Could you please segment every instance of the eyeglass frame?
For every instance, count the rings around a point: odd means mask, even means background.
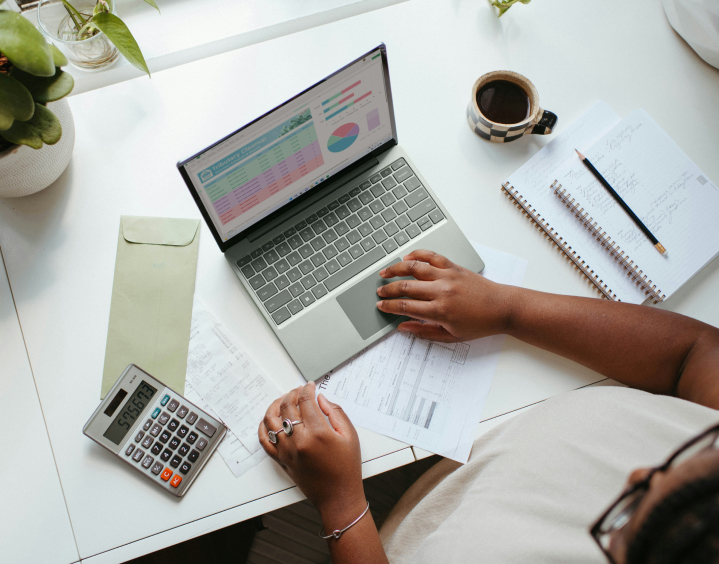
[[[590,534],[611,564],[618,564],[611,553],[604,546],[601,540],[602,535],[614,534],[623,528],[626,524],[612,532],[602,533],[602,526],[607,518],[623,500],[643,489],[644,492],[627,519],[628,524],[649,489],[649,485],[652,478],[657,472],[664,472],[670,468],[675,460],[685,451],[695,444],[713,433],[717,435],[714,441],[710,442],[702,449],[693,454],[688,460],[712,448],[719,448],[714,446],[719,438],[719,423],[702,432],[686,442],[674,451],[662,465],[651,468],[646,477],[621,493],[619,496],[595,522],[590,528]]]

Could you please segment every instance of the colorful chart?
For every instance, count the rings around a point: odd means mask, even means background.
[[[349,148],[357,139],[360,131],[359,126],[355,123],[346,123],[335,130],[331,135],[328,141],[327,147],[330,152],[337,153],[341,152]]]

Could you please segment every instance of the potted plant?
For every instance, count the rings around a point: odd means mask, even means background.
[[[59,177],[69,163],[74,145],[74,124],[69,106],[64,98],[70,93],[74,85],[73,77],[60,68],[68,63],[68,58],[55,45],[48,43],[41,33],[26,18],[15,12],[0,8],[0,197],[13,197],[31,194],[47,187]],[[78,42],[104,33],[128,59],[132,64],[149,74],[148,68],[136,42],[123,22],[112,13],[106,0],[98,0],[91,14],[81,14],[66,0],[62,4],[76,27]],[[146,1],[156,7],[152,0]]]

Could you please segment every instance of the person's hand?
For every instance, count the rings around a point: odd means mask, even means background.
[[[403,261],[380,271],[380,276],[386,279],[411,276],[416,280],[401,280],[380,287],[377,292],[381,298],[397,298],[379,301],[376,306],[384,312],[411,317],[426,322],[408,321],[399,325],[399,330],[413,333],[420,338],[445,342],[460,342],[505,332],[510,310],[512,287],[494,283],[480,275],[453,263],[442,255],[426,250],[416,250],[404,257]]]
[[[302,387],[298,387],[272,403],[259,427],[258,432],[260,443],[269,456],[278,462],[322,516],[323,521],[333,528],[342,523],[348,524],[365,509],[366,505],[362,481],[360,445],[356,430],[341,407],[329,401],[321,393],[315,401],[315,385],[313,381]],[[276,445],[269,441],[268,432],[282,429],[283,419],[301,420],[302,424],[295,425],[292,435],[288,436],[283,432],[278,434]],[[329,424],[324,416],[328,416]]]

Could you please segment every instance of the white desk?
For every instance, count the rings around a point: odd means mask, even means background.
[[[142,554],[295,501],[300,495],[269,460],[236,481],[219,458],[212,460],[186,498],[178,503],[116,463],[111,456],[81,435],[80,428],[98,402],[120,214],[200,217],[174,166],[175,162],[248,121],[382,41],[387,42],[399,139],[470,239],[530,259],[524,285],[540,290],[591,296],[596,295],[500,193],[501,182],[550,138],[530,137],[508,145],[489,144],[470,132],[463,115],[473,81],[488,70],[509,68],[528,75],[538,88],[544,106],[559,115],[559,132],[601,97],[623,116],[642,105],[711,178],[718,179],[719,111],[719,72],[702,62],[671,29],[658,2],[539,2],[515,7],[499,21],[484,2],[415,0],[158,73],[150,80],[133,80],[70,98],[78,132],[73,161],[55,186],[32,197],[0,203],[0,236],[81,557],[92,562],[115,562]],[[268,373],[290,386],[297,370],[245,294],[203,225],[196,292]],[[508,338],[501,357],[483,417],[493,417],[601,379],[596,373]],[[663,306],[719,325],[719,263],[714,262]],[[384,470],[412,459],[410,449],[388,438],[361,432],[366,474]]]
[[[0,412],[7,424],[7,431],[0,435],[0,531],[0,553],[4,562],[71,563],[80,561],[45,425],[22,335],[3,262],[0,256]]]

